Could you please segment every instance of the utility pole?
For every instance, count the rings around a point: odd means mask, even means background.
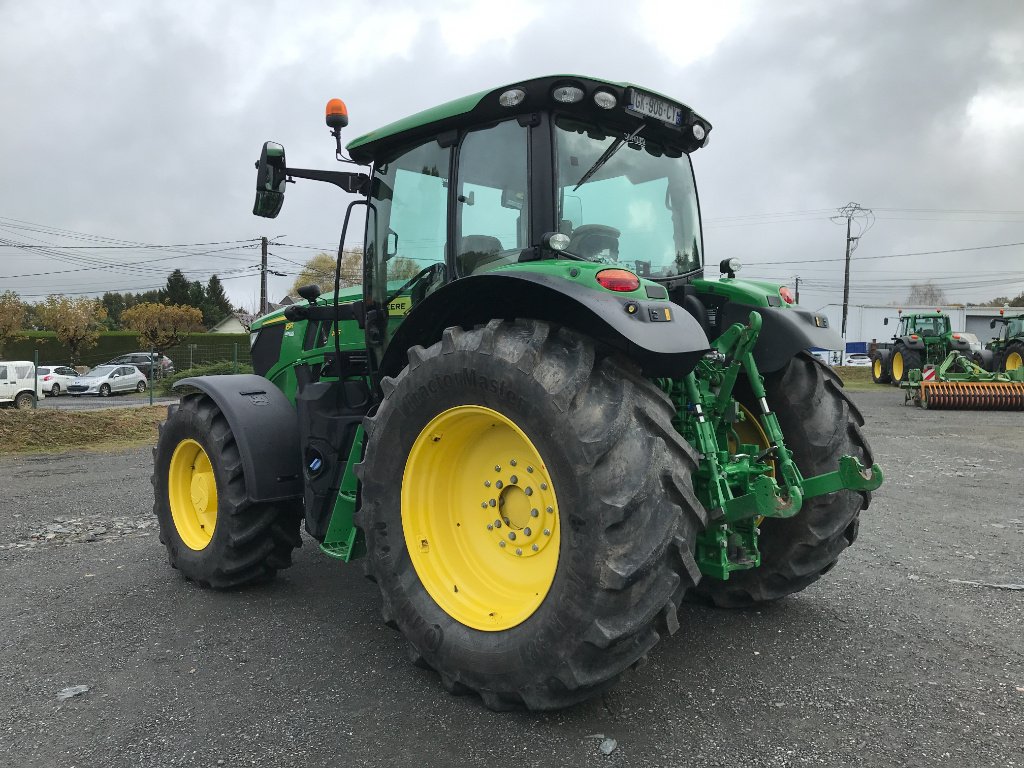
[[[259,314],[262,316],[266,314],[268,309],[267,294],[267,276],[268,266],[267,262],[268,254],[268,240],[265,236],[261,238],[261,249],[262,253],[261,264],[261,272],[260,309]],[[845,327],[845,313],[844,315],[844,329]]]
[[[848,313],[850,282],[850,267],[851,257],[860,239],[874,223],[874,213],[869,209],[865,208],[854,202],[850,202],[838,210],[837,215],[831,217],[832,222],[840,223],[845,218],[846,228],[846,240],[844,286],[841,335],[845,342],[846,337]],[[858,220],[859,231],[857,235],[852,235],[852,224],[853,220]]]
[[[795,278],[795,303],[799,306],[799,298],[800,294],[799,292],[800,278],[798,274]]]

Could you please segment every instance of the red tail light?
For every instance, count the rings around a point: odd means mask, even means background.
[[[787,286],[782,286],[779,291],[780,295],[784,301],[788,304],[794,304],[795,302],[792,294]]]
[[[627,270],[614,268],[599,271],[595,276],[598,283],[606,289],[619,292],[631,292],[637,290],[640,286],[640,278]]]
[[[910,336],[911,340],[916,340],[918,339],[918,335],[916,334],[911,334]]]
[[[53,379],[52,375],[45,375],[42,380],[45,381],[49,381],[52,377]]]

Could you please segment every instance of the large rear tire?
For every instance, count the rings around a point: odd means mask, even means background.
[[[1002,371],[1009,371],[1024,367],[1024,342],[1015,341],[1007,344],[1002,359],[1002,363],[1001,367]]]
[[[761,567],[750,570],[733,572],[726,581],[706,577],[692,594],[697,600],[725,607],[742,607],[773,601],[806,588],[834,566],[841,552],[856,540],[860,512],[869,505],[870,493],[845,490],[805,500],[799,513],[791,518],[764,519],[760,526]],[[788,447],[803,476],[808,477],[835,470],[841,455],[854,455],[866,466],[873,463],[871,450],[860,428],[865,423],[859,411],[843,390],[841,380],[834,372],[807,353],[799,353],[782,371],[765,376],[767,401],[778,418]],[[751,393],[738,391],[739,399],[753,406]]]
[[[906,348],[904,345],[900,344],[895,347],[890,359],[890,376],[891,382],[894,386],[898,386],[900,382],[906,381],[910,370],[922,368],[922,357],[919,351]]]
[[[268,580],[279,570],[291,566],[291,550],[302,545],[299,527],[302,515],[301,502],[254,503],[248,502],[240,452],[230,426],[213,399],[203,393],[186,396],[179,407],[171,407],[167,421],[161,424],[158,442],[154,450],[154,511],[160,526],[160,539],[168,551],[170,564],[188,578],[207,588],[225,589]]]
[[[677,608],[683,594],[700,576],[693,557],[695,534],[705,523],[705,513],[691,490],[697,455],[672,427],[673,406],[665,395],[626,364],[597,352],[590,340],[538,321],[495,322],[468,332],[450,327],[436,345],[409,349],[409,365],[396,378],[383,380],[384,400],[368,422],[365,456],[360,468],[362,505],[356,519],[367,537],[367,574],[381,589],[383,619],[405,635],[413,662],[436,670],[449,692],[477,692],[490,709],[553,709],[577,703],[611,686],[622,672],[643,659],[660,638],[678,628]]]

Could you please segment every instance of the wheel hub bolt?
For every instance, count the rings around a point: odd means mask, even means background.
[[[493,524],[494,528],[498,528],[500,529],[502,525],[502,523],[500,520],[496,520]]]
[[[524,535],[528,537],[532,535],[532,531],[531,528],[527,527],[523,529],[523,531]]]
[[[536,552],[537,550],[538,552],[539,548],[537,544],[533,544],[531,547],[532,551]]]
[[[499,481],[496,481],[495,486],[496,488],[501,489],[503,486],[503,484],[501,480],[497,480]]]
[[[532,496],[533,494],[533,489],[530,487],[525,487],[524,491],[527,496]]]
[[[530,512],[531,517],[535,518],[539,516],[539,512],[536,508],[532,508]]]
[[[512,541],[513,541],[517,538],[515,532],[509,532],[508,535],[508,539]]]
[[[503,548],[506,546],[506,542],[504,540],[500,540],[502,541],[499,541],[499,547]]]
[[[546,483],[542,482],[540,485],[541,490],[547,490],[548,487]]]
[[[543,531],[543,535],[546,536],[550,536],[550,530],[546,528]]]
[[[489,480],[485,480],[484,482],[484,486],[486,487],[490,487],[491,484]]]
[[[518,548],[514,551],[517,556],[521,556],[522,554],[522,549]]]
[[[532,466],[528,466],[527,468],[527,472],[531,474],[534,470]]]
[[[552,506],[547,506],[546,508],[546,512],[550,514],[551,513],[554,511]]]
[[[510,478],[510,483],[514,484],[518,482],[518,479],[516,475],[512,475]]]
[[[494,526],[493,524],[489,523],[486,525],[488,531],[493,530]]]
[[[481,507],[485,509],[488,507],[488,504],[485,500],[483,503],[482,501]]]
[[[494,470],[496,472],[500,472],[501,470],[501,469],[500,465],[495,465]]]
[[[514,459],[513,459],[509,461],[510,465],[514,467],[517,466],[517,461]]]
[[[497,503],[495,499],[491,498],[488,502],[489,506],[494,507],[495,507]]]
[[[508,517],[502,517],[503,520],[507,525],[510,524],[510,521]]]

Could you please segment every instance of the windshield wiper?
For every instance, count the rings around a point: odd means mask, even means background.
[[[630,142],[638,136],[646,124],[641,124],[634,132],[624,137],[617,138],[605,151],[580,179],[571,191],[575,191],[581,186],[589,180],[623,145]]]

